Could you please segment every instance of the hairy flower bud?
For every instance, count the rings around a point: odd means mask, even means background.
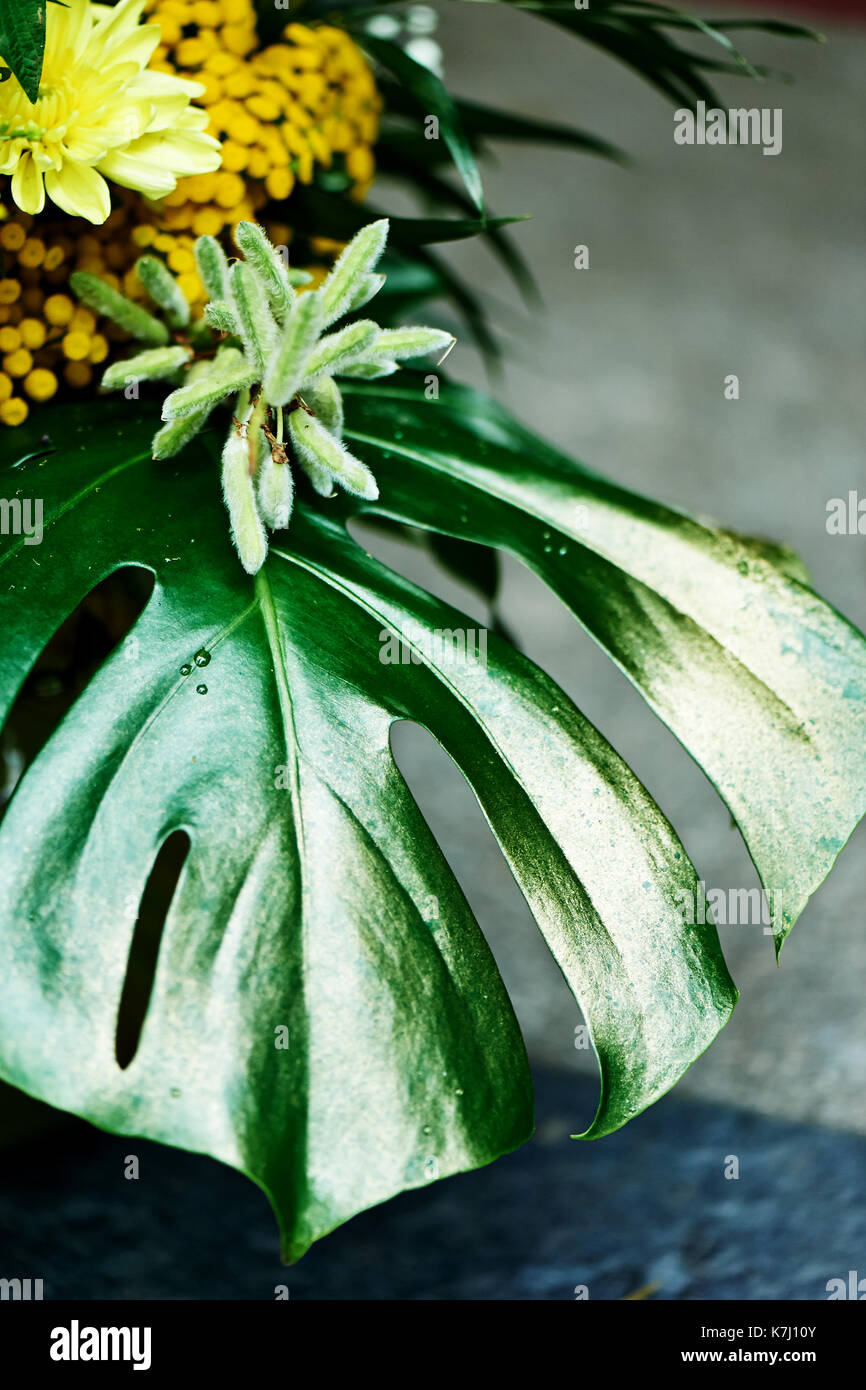
[[[235,231],[235,240],[248,262],[259,276],[276,317],[282,322],[291,310],[295,296],[283,261],[262,230],[257,224],[246,221],[240,221]]]
[[[231,333],[240,337],[239,325],[234,310],[226,300],[215,300],[205,306],[204,315],[209,325],[221,333]]]
[[[389,227],[388,219],[381,219],[362,228],[345,248],[321,287],[324,307],[324,325],[328,326],[348,312],[385,248]]]
[[[242,355],[238,353],[240,364],[232,365],[215,361],[211,372],[203,379],[182,387],[170,394],[163,403],[162,418],[168,420],[191,414],[206,406],[211,408],[227,396],[250,386],[256,379],[256,374],[248,365]]]
[[[167,327],[139,305],[112,288],[96,275],[85,271],[75,271],[70,277],[70,286],[78,298],[88,307],[99,315],[107,317],[140,341],[150,346],[162,346],[168,344],[170,336]]]
[[[286,405],[296,393],[307,372],[308,363],[319,338],[322,322],[322,302],[318,292],[312,290],[299,298],[285,326],[264,378],[264,391],[269,404],[276,406]]]
[[[261,381],[266,365],[270,361],[276,345],[278,332],[261,279],[247,262],[240,261],[231,266],[229,274],[232,298],[236,311],[240,333],[250,365],[257,371],[257,379]]]
[[[182,346],[150,349],[131,358],[111,364],[104,373],[101,384],[102,390],[109,391],[122,389],[131,381],[160,380],[172,377],[190,360],[190,350]]]
[[[232,537],[243,567],[250,574],[255,574],[261,567],[267,557],[268,543],[263,523],[258,509],[254,482],[249,471],[249,441],[246,436],[245,428],[239,431],[233,424],[224,446],[222,458],[222,483],[224,500],[229,514]]]
[[[343,403],[339,388],[332,377],[321,377],[310,386],[305,388],[304,401],[329,432],[339,439],[342,435],[343,423]]]
[[[212,235],[201,235],[195,242],[194,253],[200,278],[211,300],[226,300],[229,294],[228,261],[221,245]]]
[[[353,455],[317,420],[300,407],[289,415],[289,428],[292,442],[300,460],[317,472],[326,471],[346,491],[369,500],[378,498],[378,488],[372,474],[367,466]]]
[[[291,467],[288,462],[278,462],[274,457],[270,447],[266,441],[262,454],[258,479],[258,500],[260,512],[267,526],[273,530],[282,530],[287,529],[291,515],[294,496],[294,485]]]
[[[187,327],[190,318],[189,305],[187,300],[174,277],[161,260],[154,256],[146,255],[139,258],[134,267],[139,279],[151,298],[164,312],[170,326],[176,329]]]
[[[369,320],[360,320],[322,338],[308,360],[304,381],[313,381],[321,375],[338,375],[345,368],[362,359],[375,341],[380,331],[377,325]]]

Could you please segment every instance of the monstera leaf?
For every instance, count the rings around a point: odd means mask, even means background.
[[[220,430],[168,464],[150,460],[151,421],[127,403],[100,406],[98,425],[58,408],[51,423],[56,453],[17,431],[14,468],[4,467],[7,497],[43,499],[46,531],[40,546],[6,535],[0,553],[0,706],[5,714],[53,632],[96,583],[122,566],[142,566],[156,577],[152,595],[129,640],[105,662],[20,781],[0,827],[0,1075],[18,1087],[106,1128],[208,1153],[247,1172],[270,1196],[289,1260],[350,1215],[399,1191],[488,1161],[526,1139],[533,1125],[531,1087],[520,1033],[487,946],[389,751],[390,725],[407,718],[428,728],[469,780],[547,942],[584,1011],[599,1060],[602,1098],[586,1138],[610,1132],[667,1091],[722,1027],[736,1000],[713,925],[686,926],[680,905],[697,877],[672,829],[633,774],[549,678],[492,632],[462,659],[448,643],[473,623],[369,557],[344,527],[355,503],[303,499],[254,581],[243,572],[230,545],[217,479]],[[568,462],[475,394],[444,387],[439,401],[424,400],[423,378],[408,374],[398,387],[351,390],[348,434],[379,479],[382,514],[521,555],[561,592],[702,762],[740,819],[757,862],[803,898],[820,880],[863,807],[864,641],[763,549],[631,496]],[[164,926],[144,1027],[129,1065],[117,1064],[117,1023],[139,903],[162,845],[183,830],[190,846]]]

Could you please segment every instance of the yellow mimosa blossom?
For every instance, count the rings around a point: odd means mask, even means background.
[[[69,215],[83,217],[95,224],[105,223],[111,209],[107,179],[158,200],[174,190],[179,177],[207,173],[220,167],[219,143],[206,133],[207,113],[189,103],[205,91],[201,84],[147,67],[162,37],[159,25],[139,24],[146,0],[120,0],[114,7],[85,0],[66,0],[66,7],[54,3],[48,6],[45,57],[37,102],[31,104],[14,76],[0,86],[0,175],[11,175],[11,198],[24,213],[40,214],[48,197]]]

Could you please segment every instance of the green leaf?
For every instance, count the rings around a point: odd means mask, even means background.
[[[54,410],[51,435],[63,443],[43,467],[28,461],[12,474],[17,495],[44,498],[45,538],[40,548],[2,537],[0,709],[7,710],[50,636],[96,582],[124,564],[154,572],[154,593],[127,643],[109,657],[21,779],[0,826],[0,953],[5,963],[0,1005],[0,1073],[14,1085],[103,1127],[209,1153],[255,1178],[275,1206],[289,1260],[344,1219],[400,1190],[484,1163],[524,1141],[531,1129],[531,1089],[521,1036],[490,952],[390,753],[391,724],[408,718],[430,730],[473,788],[548,945],[581,1003],[599,1056],[603,1092],[588,1137],[609,1133],[664,1093],[714,1038],[736,1000],[712,925],[685,926],[680,897],[697,892],[697,877],[671,827],[629,769],[551,680],[503,640],[487,634],[486,661],[455,658],[446,635],[474,630],[473,622],[386,569],[349,537],[342,522],[356,504],[297,502],[286,546],[274,546],[255,580],[245,575],[232,549],[216,475],[223,430],[202,434],[176,462],[150,459],[150,419],[109,401],[94,426],[89,406]],[[496,413],[461,426],[452,402],[419,404],[410,389],[391,394],[355,390],[353,437],[389,440],[368,445],[394,495],[385,506],[436,516],[459,489],[469,499],[505,426]],[[192,842],[166,921],[138,1050],[124,1070],[115,1063],[115,1033],[138,901],[161,845],[178,829]],[[535,523],[495,492],[479,494],[480,525],[500,514],[502,541]],[[521,467],[547,469],[547,450],[534,440]],[[36,446],[38,426],[25,425],[15,436],[23,453]],[[382,659],[404,637],[406,661]],[[398,410],[408,436],[398,444],[393,428]]]
[[[450,152],[472,202],[480,214],[484,215],[484,198],[481,177],[456,104],[441,79],[427,67],[413,59],[399,44],[364,33],[361,44],[378,63],[392,73],[412,100],[421,120],[428,116],[434,116],[438,122],[439,134]]]
[[[45,45],[46,7],[42,0],[0,0],[0,57],[6,63],[20,83],[29,101],[33,104],[37,100]]]
[[[777,952],[814,889],[821,884],[866,808],[866,743],[861,735],[866,707],[866,640],[804,583],[789,551],[703,523],[628,492],[584,469],[541,442],[483,396],[451,386],[444,388],[432,414],[423,400],[423,380],[405,372],[406,385],[344,383],[345,436],[371,465],[380,487],[378,510],[397,520],[507,550],[518,556],[544,579],[627,674],[710,777],[740,828],[765,887],[781,908],[774,926]]]
[[[630,162],[625,152],[609,142],[573,127],[502,110],[462,98],[453,98],[464,129],[474,149],[486,138],[563,146],[625,164]],[[439,163],[443,159],[440,142],[426,138],[415,126],[398,125],[389,118],[395,115],[414,116],[415,109],[398,83],[381,77],[376,81],[386,105],[377,149],[383,138],[422,164]]]
[[[394,141],[388,133],[383,131],[377,144],[377,166],[381,173],[394,176],[412,184],[434,203],[453,206],[464,212],[471,211],[471,204],[461,189],[454,187],[415,157],[411,157],[404,151],[399,140]],[[486,240],[514,280],[526,300],[536,308],[540,300],[540,294],[531,269],[509,237],[502,229],[488,225],[479,234]]]
[[[360,205],[308,185],[295,190],[292,199],[293,226],[299,231],[318,236],[326,235],[341,240],[347,240],[372,220],[387,216],[390,224],[389,242],[394,247],[413,249],[433,243],[443,243],[478,235],[486,231],[529,219],[522,217],[464,218],[413,218],[393,216],[383,213],[366,202]]]

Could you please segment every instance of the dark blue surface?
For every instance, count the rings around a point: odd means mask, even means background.
[[[654,1299],[825,1299],[827,1281],[856,1269],[866,1277],[865,1138],[795,1125],[669,1096],[618,1134],[589,1144],[569,1140],[576,1116],[591,1113],[596,1091],[587,1080],[549,1074],[536,1076],[538,1133],[529,1145],[483,1170],[437,1183],[362,1215],[322,1242],[290,1270],[278,1261],[276,1226],[264,1196],[241,1176],[209,1160],[136,1140],[114,1138],[76,1124],[4,1155],[0,1164],[0,1276],[43,1278],[45,1298],[274,1298],[274,1285],[287,1284],[292,1298],[571,1300],[577,1283],[588,1285],[590,1299],[615,1301],[655,1283]],[[123,1179],[123,1159],[130,1152],[140,1156],[140,1180]],[[739,1157],[739,1179],[723,1177],[729,1154]]]

